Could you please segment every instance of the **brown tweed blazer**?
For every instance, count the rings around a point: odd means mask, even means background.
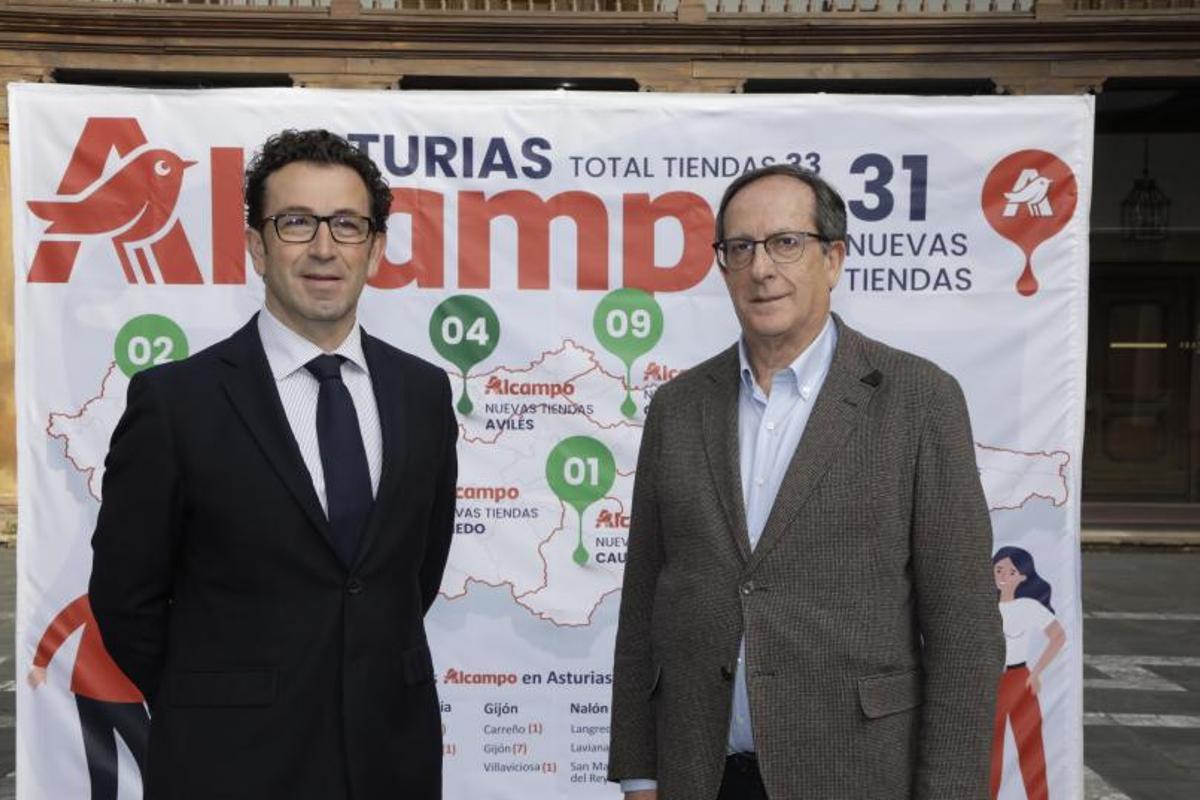
[[[963,394],[953,378],[929,362],[864,337],[835,317],[839,336],[833,362],[757,547],[750,552],[739,472],[737,349],[732,347],[660,388],[648,413],[638,464],[615,658],[609,779],[657,778],[660,800],[710,800],[717,796],[726,753],[733,670],[743,634],[753,726],[759,764],[771,800],[986,800],[995,685],[1003,665],[1003,640],[990,566],[991,533]]]

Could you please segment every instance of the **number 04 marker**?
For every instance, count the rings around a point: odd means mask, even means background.
[[[494,351],[499,341],[500,327],[497,315],[487,302],[479,298],[467,295],[456,295],[444,301],[433,310],[429,325],[429,336],[436,351],[459,369],[462,377],[462,392],[456,408],[461,413],[468,416],[473,410],[473,405],[467,393],[467,376],[469,369],[479,363]]]

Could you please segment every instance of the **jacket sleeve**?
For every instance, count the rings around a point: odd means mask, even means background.
[[[924,702],[913,795],[916,800],[985,800],[988,796],[989,762],[996,687],[1003,664],[1003,636],[990,564],[992,537],[989,516],[978,473],[966,404],[960,386],[945,374],[927,410],[916,463],[912,525],[912,559],[919,624],[923,642]]]
[[[643,431],[636,472],[615,651],[608,780],[657,778],[657,737],[652,695],[658,677],[652,642],[652,622],[657,581],[664,559],[656,474],[660,455],[659,405],[652,401]]]
[[[427,612],[436,598],[447,561],[452,540],[456,501],[457,465],[456,445],[458,433],[458,426],[452,405],[449,378],[443,374],[439,394],[438,406],[445,420],[442,425],[444,450],[441,460],[442,468],[437,478],[424,559],[420,569],[420,581],[423,605],[423,611]]]
[[[101,507],[92,541],[93,562],[88,594],[103,644],[121,670],[129,677],[150,703],[156,696],[164,659],[176,550],[181,535],[180,484],[175,445],[166,405],[151,374],[138,373],[129,384],[126,408],[114,431],[105,465]]]

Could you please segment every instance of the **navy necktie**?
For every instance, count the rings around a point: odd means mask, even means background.
[[[316,419],[317,433],[326,491],[327,511],[335,546],[345,563],[349,566],[357,553],[359,542],[373,503],[372,487],[366,454],[353,400],[342,378],[341,365],[347,359],[339,355],[320,355],[306,364],[306,369],[320,381]]]

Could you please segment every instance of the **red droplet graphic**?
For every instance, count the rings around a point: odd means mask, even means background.
[[[1056,156],[1046,151],[1030,149],[1013,153],[999,161],[991,170],[983,185],[981,203],[984,216],[996,232],[1019,247],[1024,254],[1024,268],[1016,283],[1016,290],[1023,296],[1030,296],[1037,292],[1039,284],[1033,270],[1032,254],[1041,244],[1058,233],[1072,217],[1077,204],[1078,192],[1075,176],[1069,166]]]

